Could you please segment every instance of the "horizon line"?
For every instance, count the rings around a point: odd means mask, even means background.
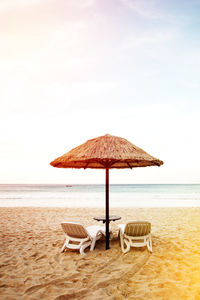
[[[16,185],[35,185],[47,186],[50,185],[63,185],[67,186],[80,185],[105,185],[105,183],[0,183],[0,186],[7,185],[13,186]],[[199,185],[200,183],[110,183],[110,185]]]

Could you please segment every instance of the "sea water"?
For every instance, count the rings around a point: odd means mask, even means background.
[[[105,185],[0,185],[0,207],[105,207]],[[121,184],[109,185],[109,195],[110,207],[125,207],[196,207],[200,206],[200,184]]]

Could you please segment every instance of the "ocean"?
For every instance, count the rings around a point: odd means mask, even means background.
[[[23,185],[10,185],[0,184],[0,207],[91,207],[105,207],[105,185]],[[116,208],[139,207],[196,207],[200,206],[200,184],[110,184],[110,207]]]

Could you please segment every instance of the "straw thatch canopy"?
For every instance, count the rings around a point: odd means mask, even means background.
[[[83,144],[73,149],[67,153],[51,162],[50,164],[55,167],[62,168],[91,168],[95,169],[116,168],[132,168],[137,167],[156,166],[160,166],[164,162],[153,157],[138,147],[134,145],[125,139],[107,134],[107,135],[102,136],[89,140]]]

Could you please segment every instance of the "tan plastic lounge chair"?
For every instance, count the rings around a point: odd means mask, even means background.
[[[151,228],[151,223],[143,221],[140,221],[136,222],[129,222],[126,224],[118,224],[120,238],[121,248],[124,253],[127,253],[130,249],[130,247],[140,247],[147,246],[148,250],[152,253],[152,249]],[[123,247],[125,243],[126,247]]]
[[[95,246],[96,241],[102,237],[104,235],[105,237],[105,227],[103,226],[95,226],[97,225],[86,227],[86,228],[82,225],[78,223],[68,222],[62,222],[61,225],[66,236],[66,239],[61,251],[62,252],[64,252],[65,248],[73,249],[77,249],[80,250],[80,254],[85,255],[84,250],[88,247],[90,246],[90,251],[93,251]],[[110,233],[112,237],[112,232],[110,232]]]

